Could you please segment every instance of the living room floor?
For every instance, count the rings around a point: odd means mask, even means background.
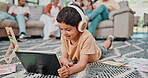
[[[108,53],[101,59],[98,62],[94,63],[88,64],[88,67],[83,71],[79,73],[74,74],[68,77],[71,78],[75,78],[79,77],[88,78],[93,78],[91,77],[98,78],[148,78],[148,72],[143,71],[137,68],[128,66],[116,66],[102,63],[102,62],[109,61],[113,61],[114,58],[135,58],[140,59],[138,58],[143,58],[148,60],[148,39],[146,38],[139,39],[133,38],[134,39],[123,41],[113,41],[113,48],[111,49],[109,49]],[[18,42],[19,45],[21,50],[28,50],[41,51],[56,52],[60,59],[61,53],[61,43],[60,39],[54,40],[42,40],[42,38],[38,37],[40,38],[28,38],[27,41],[22,42]],[[32,77],[36,78],[42,75],[38,74],[31,74],[27,73],[23,66],[17,57],[18,56],[15,56],[12,61],[11,64],[17,65],[16,72],[10,74],[2,75],[1,74],[0,78],[8,78],[12,77],[17,78],[17,77],[22,78],[28,78]],[[4,40],[0,40],[0,65],[3,65],[7,63],[4,60],[4,56],[7,50],[10,43],[8,39]],[[55,76],[47,75],[44,77],[53,77],[57,78],[59,76]],[[101,43],[105,40],[97,40],[98,43]],[[44,76],[43,74],[42,76]]]

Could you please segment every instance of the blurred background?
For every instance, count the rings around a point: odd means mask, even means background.
[[[142,34],[140,33],[145,34],[147,34],[148,30],[148,27],[147,26],[143,26],[144,24],[144,13],[148,14],[148,0],[114,0],[118,2],[124,1],[128,1],[129,3],[129,7],[136,12],[134,15],[136,19],[135,18],[135,22],[136,20],[135,25],[133,29],[134,32],[137,33]],[[40,5],[45,6],[50,3],[51,3],[52,0],[26,0],[27,5],[31,6],[35,6]],[[18,4],[18,0],[0,0],[0,2],[8,3],[13,4]],[[65,6],[70,2],[73,0],[60,0],[59,5],[64,7]],[[99,1],[97,0],[91,0],[95,2],[95,1]]]

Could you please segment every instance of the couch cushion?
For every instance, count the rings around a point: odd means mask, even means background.
[[[43,6],[37,6],[33,7],[30,7],[30,11],[29,20],[39,20],[39,19],[43,12]]]
[[[30,20],[28,21],[27,22],[27,27],[30,27],[28,28],[33,27],[43,28],[44,24],[43,22],[39,21]]]
[[[105,21],[101,21],[98,26],[98,28],[112,28],[113,26],[113,21],[109,20],[103,20]]]
[[[0,2],[0,11],[2,11],[7,12],[9,8],[8,4]]]
[[[12,27],[16,27],[14,28],[18,27],[18,25],[16,21],[14,20],[4,19],[6,20],[0,21],[0,28],[9,27],[9,26]]]

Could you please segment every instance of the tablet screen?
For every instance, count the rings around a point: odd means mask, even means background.
[[[18,50],[16,53],[17,56],[23,65],[27,72],[36,73],[40,73],[46,75],[58,75],[57,69],[58,70],[60,68],[61,68],[59,61],[57,57],[56,53],[45,52],[37,51],[22,51],[24,50],[20,51]]]

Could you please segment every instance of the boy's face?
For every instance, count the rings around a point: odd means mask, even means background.
[[[74,40],[78,38],[80,33],[77,29],[76,27],[63,23],[58,23],[59,28],[60,26],[61,32],[66,39],[69,40]]]

